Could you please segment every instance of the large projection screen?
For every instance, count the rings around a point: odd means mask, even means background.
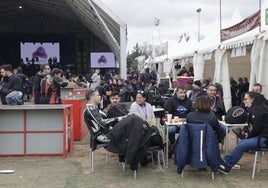
[[[90,55],[90,67],[93,68],[115,68],[115,57],[113,53],[111,52],[91,52]]]
[[[59,43],[42,43],[24,42],[26,43],[22,42],[20,44],[21,60],[22,58],[23,62],[27,63],[27,59],[30,61],[34,58],[36,64],[47,64],[50,58],[53,59],[57,59],[58,63],[60,60],[60,50]]]

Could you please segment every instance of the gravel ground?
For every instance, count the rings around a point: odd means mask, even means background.
[[[136,180],[134,180],[132,172],[127,165],[125,172],[118,160],[117,156],[110,154],[107,165],[105,162],[105,151],[101,149],[95,152],[95,172],[90,174],[89,153],[89,138],[86,137],[82,142],[75,142],[73,152],[69,154],[65,160],[60,157],[1,157],[0,169],[16,169],[15,173],[11,174],[0,174],[0,187],[21,188],[59,188],[63,187],[70,188],[93,188],[97,187],[112,188],[127,188],[132,187],[143,188],[169,187],[167,188],[178,187],[197,187],[201,188],[216,187],[220,188],[227,187],[256,187],[261,188],[267,187],[268,183],[268,164],[267,162],[268,154],[265,154],[262,159],[262,169],[260,173],[257,172],[254,180],[251,179],[251,175],[254,157],[254,154],[245,153],[239,164],[241,165],[241,170],[234,170],[228,175],[224,175],[218,172],[215,176],[215,180],[211,180],[211,174],[209,169],[205,171],[200,171],[190,168],[186,168],[184,174],[183,178],[176,173],[176,169],[171,158],[169,162],[169,167],[165,172],[157,167],[153,169],[151,163],[146,167],[139,167]],[[229,145],[230,149],[234,147],[234,135],[230,132],[230,136],[231,140]]]

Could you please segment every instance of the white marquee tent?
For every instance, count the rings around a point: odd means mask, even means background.
[[[193,61],[195,80],[200,79],[204,76],[207,70],[211,75],[214,71],[213,80],[214,83],[221,83],[223,87],[224,91],[224,96],[225,106],[228,110],[231,106],[231,101],[230,84],[229,80],[230,76],[230,73],[237,76],[241,75],[242,76],[250,77],[250,88],[256,82],[263,84],[263,94],[268,96],[268,74],[267,76],[268,64],[264,62],[268,62],[268,53],[264,53],[268,51],[268,44],[267,40],[268,36],[268,32],[264,32],[261,34],[259,34],[259,27],[253,30],[244,34],[220,43],[219,36],[219,32],[212,33],[212,34],[199,42],[198,49],[192,48],[193,56]],[[265,1],[262,6],[264,11],[264,7],[268,7]],[[188,59],[189,52],[183,56]],[[212,67],[206,67],[208,62]],[[262,29],[265,29],[264,24],[262,24]],[[234,23],[237,23],[242,20],[239,20]],[[262,15],[264,14],[262,10]]]

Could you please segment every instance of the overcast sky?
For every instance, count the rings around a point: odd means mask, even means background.
[[[157,43],[169,40],[178,40],[180,34],[186,32],[193,36],[198,37],[198,14],[196,10],[201,7],[200,18],[200,33],[203,37],[216,30],[218,31],[220,27],[220,0],[100,0],[116,15],[124,22],[127,24],[128,32],[128,43],[127,49],[132,50],[136,42],[143,44],[144,42],[151,43]],[[228,27],[234,24],[230,21],[235,10],[239,10],[242,19],[240,21],[259,10],[259,0],[221,0],[222,20],[222,28]],[[158,27],[154,27],[154,19],[155,17],[159,19],[160,23]]]

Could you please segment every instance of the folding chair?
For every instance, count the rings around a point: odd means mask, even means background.
[[[182,126],[178,137],[175,155],[175,162],[177,166],[177,172],[181,175],[182,179],[184,175],[184,169],[185,165],[189,165],[194,168],[202,168],[211,167],[211,177],[214,181],[214,174],[217,170],[219,165],[220,157],[218,142],[215,134],[212,128],[209,124],[202,123],[198,123],[194,124],[187,123]]]
[[[258,162],[258,172],[260,172],[261,164],[261,158],[263,154],[264,156],[264,152],[268,152],[268,148],[257,148],[255,152],[255,154],[253,166],[252,175],[252,179],[256,178],[255,177],[256,166]]]

